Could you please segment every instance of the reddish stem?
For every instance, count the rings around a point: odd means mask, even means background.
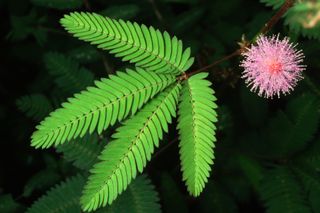
[[[269,21],[265,24],[259,32],[258,35],[263,34],[265,34],[271,30],[271,29],[289,9],[293,6],[294,2],[294,0],[286,0],[285,2],[275,15],[271,17]],[[188,77],[195,74],[203,71],[210,68],[215,66],[225,61],[241,54],[241,53],[245,47],[240,47],[242,48],[238,49],[232,53],[222,58],[217,60],[210,64],[204,67],[197,70],[191,72],[187,74]],[[245,46],[249,46],[251,44],[249,43]]]

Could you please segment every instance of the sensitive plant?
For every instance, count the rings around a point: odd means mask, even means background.
[[[110,126],[122,121],[122,124],[110,138],[114,139],[106,145],[99,156],[98,161],[90,170],[90,175],[86,184],[80,201],[83,209],[89,211],[112,204],[116,199],[128,186],[138,173],[142,173],[155,149],[163,138],[163,132],[168,133],[168,126],[176,115],[177,107],[179,116],[178,120],[180,157],[182,174],[190,195],[197,196],[202,192],[209,177],[214,157],[214,147],[217,116],[214,92],[209,81],[205,80],[207,73],[197,73],[193,75],[184,74],[192,64],[194,60],[190,55],[190,47],[184,50],[182,41],[170,36],[167,32],[162,33],[152,27],[148,27],[127,21],[111,19],[94,13],[76,13],[64,16],[61,22],[65,29],[79,39],[89,42],[99,48],[106,50],[125,61],[133,64],[135,68],[119,71],[114,75],[110,75],[106,78],[95,82],[95,87],[89,87],[63,104],[61,108],[53,112],[37,126],[37,130],[32,136],[31,145],[37,148],[47,148],[60,145],[83,136],[87,133],[91,134],[96,131],[99,135]],[[249,82],[254,81],[253,90],[257,87],[256,83],[266,79],[271,82],[261,82],[259,94],[265,93],[269,97],[282,91],[287,92],[298,79],[303,68],[297,64],[301,61],[302,54],[294,51],[286,39],[282,43],[273,37],[270,42],[261,36],[257,41],[258,49],[252,46],[243,65],[246,69],[244,77],[248,76]],[[255,71],[260,72],[258,75],[250,74]],[[295,72],[290,76],[285,76],[291,72]]]
[[[122,121],[122,124],[110,138],[114,139],[106,145],[99,156],[99,160],[90,171],[90,175],[84,189],[81,199],[82,209],[91,211],[112,203],[127,187],[136,176],[141,173],[149,160],[155,149],[163,138],[163,132],[168,132],[168,126],[176,115],[177,107],[179,116],[178,123],[180,138],[180,155],[183,178],[186,182],[189,193],[195,196],[200,195],[209,177],[214,156],[213,152],[217,117],[214,91],[210,88],[211,83],[205,79],[208,73],[199,73],[190,77],[183,73],[192,65],[194,60],[190,55],[190,48],[183,50],[182,41],[170,36],[167,32],[162,33],[158,30],[134,23],[115,20],[92,13],[72,13],[61,20],[62,25],[75,36],[108,51],[123,60],[134,64],[135,68],[119,71],[105,79],[95,82],[95,87],[89,87],[84,91],[75,95],[62,105],[63,107],[53,112],[37,126],[37,130],[32,136],[32,146],[39,148],[47,148],[60,145],[83,136],[87,133],[92,134],[95,130],[99,135],[110,126]]]
[[[227,211],[234,212],[236,208],[232,197],[237,196],[226,193],[226,182],[233,182],[230,177],[219,179],[211,178],[216,182],[207,184],[210,177],[216,171],[211,172],[215,160],[214,151],[217,129],[232,135],[227,117],[230,109],[223,107],[217,108],[215,94],[206,70],[200,69],[195,71],[191,68],[194,62],[190,48],[186,48],[178,38],[160,30],[133,22],[113,19],[93,13],[80,13],[74,12],[61,19],[61,24],[71,34],[121,59],[126,66],[122,71],[118,71],[92,83],[94,77],[89,70],[82,68],[73,58],[57,52],[47,53],[44,59],[48,72],[53,79],[57,89],[56,93],[64,94],[52,100],[40,95],[26,96],[17,101],[19,108],[37,121],[42,120],[32,136],[31,145],[37,148],[48,148],[53,147],[75,166],[81,170],[80,175],[70,178],[56,186],[31,206],[28,212],[43,212],[47,208],[63,212],[84,210],[102,212],[114,211],[121,212],[121,206],[125,205],[133,211],[139,206],[145,208],[142,212],[160,211],[157,193],[146,176],[140,175],[152,159],[159,146],[166,143],[166,134],[176,130],[171,123],[176,123],[179,152],[181,175],[189,194],[196,197],[206,190],[203,200],[222,199],[216,205],[229,201]],[[269,119],[260,110],[266,109],[265,102],[242,90],[241,100],[245,103],[251,102],[255,104],[242,106],[248,113],[247,123],[259,126],[265,120],[268,124],[257,134],[243,135],[242,141],[246,141],[245,149],[249,151],[255,138],[263,138],[261,144],[273,146],[269,156],[276,161],[282,162],[282,158],[289,159],[290,164],[275,166],[266,173],[262,167],[261,163],[242,155],[235,155],[239,167],[260,196],[269,212],[289,211],[290,209],[301,209],[306,212],[316,205],[312,201],[318,182],[311,170],[314,159],[307,159],[304,155],[311,156],[307,143],[311,143],[315,134],[319,117],[317,114],[318,100],[312,93],[292,100],[284,111]],[[270,97],[290,92],[301,78],[306,66],[301,64],[303,54],[286,38],[282,40],[275,36],[266,38],[262,35],[256,41],[249,41],[236,52],[244,56],[240,65],[244,68],[242,76],[250,87],[261,96]],[[300,129],[306,124],[310,126],[309,131],[295,132],[294,136],[286,133]],[[73,202],[66,206],[61,195],[66,195]],[[312,191],[310,198],[305,198],[304,191]],[[43,109],[37,107],[38,100],[44,103]],[[291,162],[291,157],[296,154],[299,160]],[[220,125],[216,126],[218,109],[219,113]],[[262,149],[257,154],[265,155],[267,151]],[[265,182],[271,177],[279,177],[273,181]],[[34,179],[41,183],[41,175]],[[58,109],[46,116],[54,107]],[[295,181],[304,183],[297,187]],[[60,101],[68,98],[60,107]],[[279,203],[284,200],[291,205]],[[274,192],[282,191],[283,196]],[[254,120],[255,112],[259,117]],[[220,143],[229,143],[223,139]],[[279,140],[279,144],[271,143]],[[135,203],[136,199],[142,203]],[[164,179],[166,186],[168,180]]]

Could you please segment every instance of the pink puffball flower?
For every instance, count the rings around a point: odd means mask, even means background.
[[[304,71],[306,66],[300,64],[303,60],[304,56],[301,50],[296,50],[296,46],[289,42],[289,40],[286,36],[283,40],[279,40],[279,35],[270,37],[259,36],[256,43],[249,48],[246,49],[242,54],[244,58],[240,65],[244,70],[242,77],[253,92],[257,92],[259,96],[262,96],[266,98],[271,98],[276,95],[280,98],[280,93],[287,94],[294,88],[299,80],[303,79],[302,75],[302,71]]]

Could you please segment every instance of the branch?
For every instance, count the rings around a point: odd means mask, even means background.
[[[84,5],[86,9],[86,10],[91,11],[92,9],[91,8],[91,4],[90,6],[89,0],[83,0]]]
[[[164,19],[156,4],[154,0],[148,0],[150,4],[151,4],[155,14],[160,23],[164,24],[165,25]]]
[[[271,29],[280,19],[288,10],[289,9],[293,6],[294,2],[294,0],[286,0],[285,2],[275,15],[271,17],[271,18],[261,29],[259,34],[265,34],[271,30]]]
[[[232,53],[218,60],[217,60],[210,64],[204,67],[197,70],[191,72],[187,75],[188,77],[203,71],[215,66],[218,64],[222,63],[223,62],[236,56],[241,54],[242,50],[242,48],[238,49]]]
[[[271,17],[269,21],[263,26],[257,35],[265,34],[271,30],[271,29],[280,19],[293,5],[294,4],[294,0],[286,0],[285,2],[275,15]],[[222,58],[217,60],[210,64],[204,67],[197,70],[191,72],[187,75],[188,77],[195,74],[205,70],[213,67],[225,61],[241,54],[242,51],[253,42],[248,42],[242,47],[238,49],[232,53]]]

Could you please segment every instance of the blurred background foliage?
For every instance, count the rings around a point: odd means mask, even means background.
[[[284,0],[143,0],[139,1],[129,0],[27,0],[0,0],[1,32],[0,94],[1,98],[0,112],[1,128],[0,169],[0,212],[46,212],[49,207],[56,212],[81,212],[77,202],[69,202],[66,208],[66,201],[78,200],[86,174],[76,175],[93,164],[104,143],[109,140],[110,130],[101,136],[96,135],[86,136],[82,140],[89,143],[68,143],[55,150],[38,151],[30,147],[30,136],[38,122],[75,92],[93,84],[93,80],[123,69],[126,65],[102,51],[73,38],[65,32],[59,24],[59,18],[71,11],[93,11],[112,18],[130,20],[150,25],[178,36],[186,46],[190,46],[196,59],[193,69],[197,69],[234,51],[243,35],[248,39],[252,39],[264,24],[284,2]],[[240,58],[230,60],[208,70],[217,94],[219,107],[218,141],[215,149],[216,157],[210,181],[202,195],[196,199],[189,196],[182,182],[178,154],[177,131],[172,127],[146,170],[147,176],[140,176],[110,208],[104,208],[99,212],[157,212],[215,212],[320,212],[320,136],[319,132],[320,80],[319,72],[320,30],[320,0],[300,0],[273,29],[273,33],[290,36],[292,40],[297,42],[306,55],[305,62],[308,67],[305,73],[305,78],[290,95],[278,99],[266,100],[250,92],[240,77],[242,71],[238,66]]]

